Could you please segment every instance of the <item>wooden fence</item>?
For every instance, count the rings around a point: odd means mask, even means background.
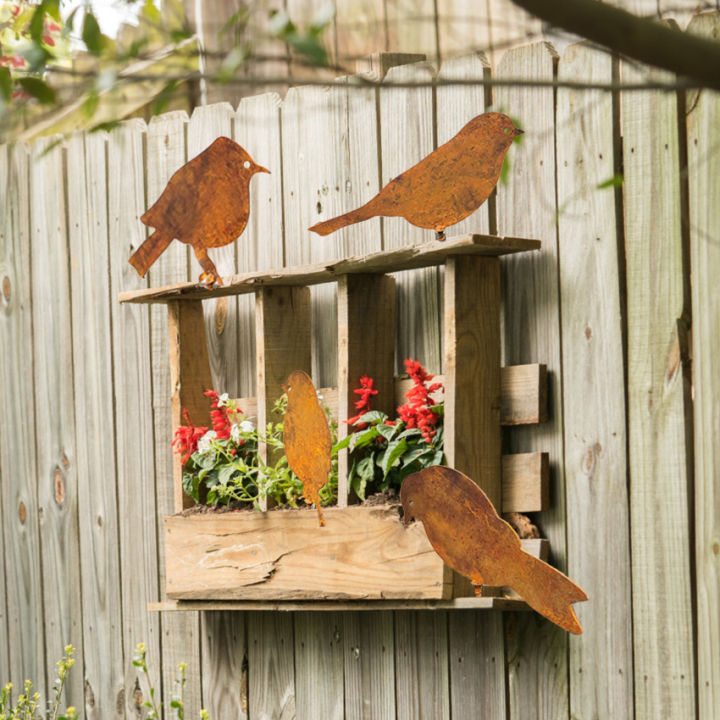
[[[541,43],[508,51],[492,69],[477,55],[445,62],[440,77],[478,79],[477,86],[369,89],[344,80],[331,86],[292,89],[283,101],[271,94],[244,99],[236,110],[226,103],[124,124],[114,131],[0,148],[0,408],[0,680],[34,678],[42,691],[51,689],[64,644],[76,645],[78,661],[70,676],[67,698],[90,718],[136,718],[143,687],[132,664],[133,646],[144,640],[156,685],[170,695],[177,662],[188,661],[187,718],[204,705],[215,719],[452,718],[720,718],[720,500],[717,483],[720,454],[720,210],[719,95],[712,93],[613,92],[540,86],[496,86],[492,105],[513,115],[527,134],[509,153],[509,173],[495,200],[451,231],[496,231],[543,240],[543,252],[504,261],[503,363],[546,362],[550,377],[550,422],[507,432],[506,451],[548,450],[552,469],[552,510],[536,515],[555,562],[588,592],[591,601],[576,607],[585,633],[572,638],[535,614],[456,611],[147,613],[147,602],[161,599],[165,573],[157,528],[172,508],[170,394],[164,307],[119,306],[118,291],[146,287],[126,261],[146,235],[138,216],[157,198],[171,174],[219,135],[233,136],[273,173],[253,179],[251,223],[238,243],[211,252],[221,274],[324,260],[419,242],[429,235],[397,219],[374,219],[324,239],[310,235],[305,228],[365,200],[489,105],[483,77],[590,83],[667,75],[623,65],[584,45],[570,46],[559,59],[551,46]],[[238,396],[253,394],[253,312],[247,297],[205,303],[215,386]],[[420,271],[400,278],[399,351],[441,371],[438,271]],[[335,383],[332,293],[313,291],[315,328],[314,377],[321,386]],[[198,277],[199,267],[176,242],[150,270],[150,286]],[[387,81],[431,79],[434,68],[424,64],[393,68]],[[718,35],[717,15],[696,17],[689,31]]]

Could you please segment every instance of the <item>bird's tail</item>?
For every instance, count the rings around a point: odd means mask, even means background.
[[[516,566],[517,574],[513,581],[508,584],[535,610],[565,630],[577,634],[582,633],[582,628],[572,607],[571,603],[588,600],[586,593],[566,576],[555,568],[523,551]]]
[[[129,259],[129,263],[135,268],[140,276],[144,277],[150,267],[168,246],[173,239],[173,235],[164,234],[160,230],[156,230],[142,243]]]
[[[377,214],[373,208],[374,204],[372,200],[361,207],[347,213],[317,224],[309,228],[309,230],[323,236],[325,236],[349,225],[369,219]]]

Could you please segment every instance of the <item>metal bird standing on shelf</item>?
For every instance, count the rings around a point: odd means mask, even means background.
[[[403,482],[400,495],[406,524],[414,517],[422,522],[427,536],[434,549],[449,566],[472,581],[478,592],[481,585],[511,587],[535,610],[565,630],[576,634],[583,633],[571,603],[588,600],[584,591],[561,572],[523,550],[519,538],[511,526],[500,517],[485,493],[470,478],[449,467],[433,466],[408,476]]]
[[[360,208],[312,226],[310,230],[321,235],[327,235],[343,227],[377,216],[402,217],[412,224],[422,228],[434,229],[438,240],[444,240],[446,228],[461,221],[475,211],[486,201],[498,182],[504,158],[514,139],[523,133],[508,116],[495,112],[488,112],[473,118],[451,139],[383,187],[377,195]]]
[[[129,261],[142,278],[174,238],[192,246],[203,271],[199,280],[209,287],[222,284],[214,264],[207,254],[207,249],[226,245],[238,238],[245,229],[249,216],[249,184],[253,174],[271,172],[254,162],[248,153],[238,144],[226,137],[219,137],[206,149],[174,173],[157,202],[141,218],[141,222],[156,229],[131,256]]]

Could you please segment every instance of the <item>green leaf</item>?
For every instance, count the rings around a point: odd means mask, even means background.
[[[397,426],[389,426],[383,423],[379,423],[376,427],[379,434],[387,440],[390,441],[397,432]]]
[[[17,81],[28,94],[36,99],[42,104],[51,104],[55,102],[55,94],[53,89],[42,80],[34,77],[23,77]]]
[[[616,174],[608,179],[600,183],[596,187],[596,189],[604,189],[613,187],[621,187],[624,182],[624,176],[621,174]]]
[[[29,26],[30,35],[33,41],[39,44],[42,40],[44,29],[44,21],[45,11],[43,2],[38,5],[33,13]]]
[[[352,451],[356,450],[365,446],[372,442],[379,434],[376,426],[371,426],[365,430],[354,433],[351,436],[351,442],[350,446]]]
[[[82,30],[82,39],[85,44],[88,51],[92,54],[97,56],[101,54],[104,43],[104,37],[102,34],[97,20],[92,12],[86,10]]]
[[[12,93],[12,79],[9,68],[4,67],[0,67],[0,96],[7,102],[11,101]]]
[[[225,465],[221,467],[218,472],[218,482],[222,485],[227,485],[235,473],[236,471],[235,465],[230,465]]]
[[[63,27],[61,35],[63,39],[67,39],[71,34],[74,28],[75,17],[80,7],[80,6],[74,8],[68,16]]]
[[[161,19],[161,13],[155,5],[153,0],[146,0],[144,4],[142,12],[144,17],[148,22],[153,23],[159,23]]]
[[[374,423],[383,422],[387,419],[387,415],[380,411],[368,411],[359,417],[357,421],[359,423]]]
[[[90,91],[82,105],[82,111],[86,118],[89,118],[93,116],[98,106],[99,102],[99,94],[95,91]]]
[[[426,447],[419,446],[412,448],[403,458],[403,463],[407,465],[416,461],[416,460],[421,462],[426,458],[430,458],[433,453],[432,449],[425,443],[422,444]]]
[[[344,438],[340,441],[335,444],[332,449],[332,454],[337,454],[338,451],[343,449],[349,446],[352,440],[353,434],[351,433]]]
[[[381,467],[384,477],[388,475],[390,468],[399,463],[401,457],[407,448],[407,443],[405,439],[397,440],[389,444],[382,458]]]
[[[61,21],[60,6],[60,0],[43,0],[42,5],[44,11],[54,19],[59,22]]]
[[[370,455],[358,462],[356,466],[356,472],[359,477],[363,478],[367,481],[372,480],[375,472],[374,467],[374,463],[372,455]]]

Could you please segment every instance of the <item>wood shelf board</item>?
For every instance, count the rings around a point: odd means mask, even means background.
[[[281,611],[285,612],[308,611],[365,611],[410,610],[482,610],[525,611],[531,609],[524,601],[517,598],[495,597],[466,597],[449,600],[382,600],[364,601],[360,600],[350,601],[184,601],[180,600],[155,602],[148,603],[148,611],[153,612],[208,611]]]
[[[224,286],[209,290],[199,283],[187,282],[163,287],[121,292],[118,300],[123,303],[164,303],[174,300],[199,300],[251,293],[261,286],[272,285],[312,285],[336,281],[342,275],[363,273],[388,273],[443,264],[450,255],[468,255],[497,256],[540,249],[541,244],[538,240],[477,234],[468,234],[441,241],[435,240],[417,245],[322,263],[235,275],[223,279]]]

